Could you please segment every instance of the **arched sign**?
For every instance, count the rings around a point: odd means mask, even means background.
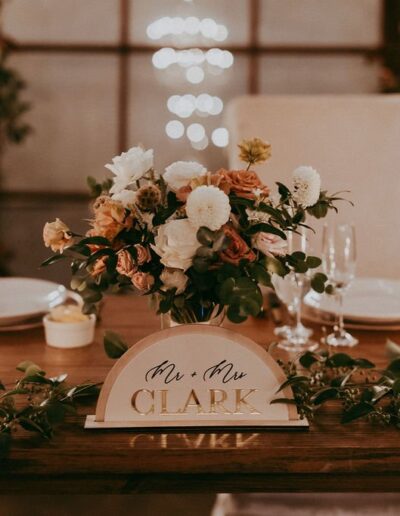
[[[227,329],[202,325],[187,325],[160,331],[145,338],[129,349],[116,363],[107,376],[99,397],[95,416],[87,416],[85,428],[151,427],[252,426],[308,426],[307,420],[300,420],[295,405],[279,404],[270,404],[280,385],[286,380],[283,371],[267,352],[250,339]],[[278,397],[293,397],[289,386]]]

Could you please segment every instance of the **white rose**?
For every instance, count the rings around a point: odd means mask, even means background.
[[[163,284],[162,290],[168,290],[176,288],[176,294],[180,294],[184,292],[187,284],[188,278],[182,270],[176,269],[169,269],[165,268],[160,276],[161,280]]]
[[[265,255],[270,257],[277,256],[284,256],[287,252],[287,242],[277,235],[272,234],[263,232],[259,232],[253,237],[252,242],[252,246],[260,251]]]
[[[153,167],[153,150],[151,149],[146,151],[140,147],[132,147],[132,148],[118,156],[114,157],[111,164],[104,165],[116,176],[113,178],[114,184],[110,190],[112,194],[118,193],[141,178],[149,169]]]
[[[171,190],[175,192],[179,190],[182,186],[187,186],[192,179],[206,174],[207,170],[204,166],[196,162],[191,162],[180,161],[173,163],[167,167],[163,176],[165,181]]]
[[[196,236],[197,231],[190,223],[188,219],[181,219],[177,220],[172,220],[159,227],[157,235],[155,238],[155,245],[152,245],[153,250],[161,257],[161,263],[168,267],[186,270],[192,265],[192,260],[198,247],[201,247]]]
[[[321,179],[319,174],[316,170],[309,166],[301,166],[293,171],[293,199],[304,208],[310,207],[317,203],[320,195],[321,183]]]
[[[135,202],[136,196],[136,192],[129,190],[124,189],[119,192],[112,195],[111,198],[112,200],[121,202],[125,208],[126,207],[127,207],[134,204]]]

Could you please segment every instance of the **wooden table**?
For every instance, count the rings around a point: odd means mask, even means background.
[[[362,421],[346,426],[340,425],[333,409],[326,410],[308,430],[297,431],[249,430],[231,431],[181,430],[177,431],[83,430],[84,414],[71,418],[59,428],[53,441],[49,442],[27,435],[16,438],[9,457],[0,464],[0,493],[114,493],[161,492],[280,492],[342,492],[355,491],[396,492],[400,486],[400,431],[393,429],[372,427]],[[5,382],[11,382],[18,376],[14,371],[15,365],[24,359],[34,360],[52,376],[67,371],[71,382],[102,381],[113,363],[105,354],[102,347],[102,334],[105,328],[117,331],[131,344],[159,328],[159,318],[148,309],[146,298],[112,297],[107,299],[95,344],[85,348],[64,351],[45,346],[42,329],[0,335],[0,378]],[[400,343],[400,333],[359,332],[361,343],[351,354],[368,358],[378,364],[384,363],[384,343],[388,336]],[[254,319],[242,325],[228,325],[266,346],[272,339],[272,325],[267,321]],[[84,410],[94,414],[94,407],[89,407]]]

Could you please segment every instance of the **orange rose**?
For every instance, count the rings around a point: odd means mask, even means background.
[[[258,176],[254,171],[246,170],[234,170],[232,171],[225,171],[225,176],[230,183],[231,191],[235,193],[237,196],[249,199],[256,199],[256,191],[258,190],[260,195],[269,196],[269,188],[263,184]]]
[[[197,177],[191,180],[189,185],[184,186],[180,188],[176,193],[178,200],[182,202],[186,202],[189,195],[196,187],[205,185],[208,186],[215,186],[222,190],[226,194],[228,195],[230,191],[230,180],[227,176],[225,170],[221,169],[221,170],[214,173],[208,171],[205,175]]]
[[[224,226],[223,229],[226,236],[230,239],[230,243],[228,248],[220,252],[220,258],[223,262],[230,263],[234,265],[238,265],[241,260],[245,259],[251,262],[256,259],[256,255],[250,248],[247,244],[236,231],[236,230],[229,226]]]
[[[140,244],[137,244],[134,246],[137,252],[137,261],[138,265],[142,265],[150,261],[151,260],[151,256],[150,252],[148,248]]]
[[[154,283],[154,277],[148,273],[142,272],[135,272],[137,273],[133,274],[131,279],[132,283],[141,293],[145,293],[149,291],[153,285]]]
[[[93,230],[93,234],[97,236],[102,236],[111,241],[125,228],[129,228],[132,224],[133,220],[133,214],[128,215],[124,207],[121,202],[110,200],[112,199],[103,197],[98,199],[99,202],[95,203],[94,208],[94,219],[92,222]]]

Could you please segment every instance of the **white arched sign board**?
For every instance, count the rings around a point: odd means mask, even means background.
[[[250,339],[227,329],[202,325],[187,325],[164,330],[146,337],[128,350],[116,363],[107,376],[99,397],[95,416],[87,416],[85,428],[141,427],[262,426],[308,426],[307,420],[300,420],[294,405],[269,403],[277,396],[278,387],[286,380],[283,371],[267,352]],[[290,387],[279,393],[279,397],[292,398]]]

